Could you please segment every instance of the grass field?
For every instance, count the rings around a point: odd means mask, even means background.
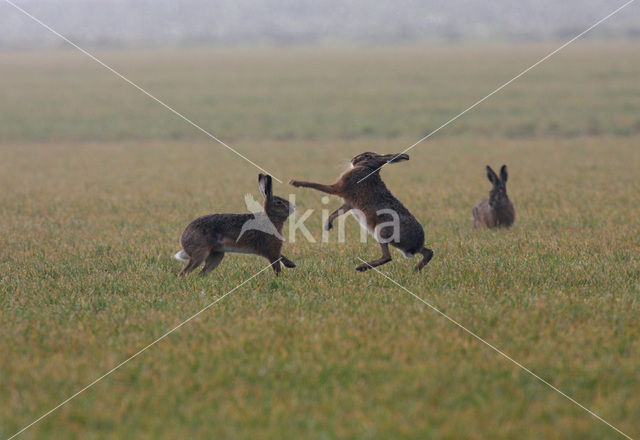
[[[410,152],[411,161],[387,167],[381,173],[390,188],[420,220],[435,257],[420,276],[398,252],[382,271],[632,437],[640,437],[640,45],[583,44],[571,46]],[[196,216],[212,212],[244,212],[244,193],[257,195],[256,170],[78,52],[0,53],[0,437],[6,438],[267,265],[264,259],[230,254],[209,277],[176,278],[182,265],[172,259],[183,227]],[[359,243],[359,226],[349,218],[345,244],[332,233],[330,243],[286,242],[282,251],[299,266],[277,278],[268,270],[22,434],[23,438],[622,438],[618,433],[482,344],[375,272],[356,273],[355,265],[380,253],[376,243]],[[290,177],[329,183],[341,173],[349,158],[362,151],[399,152],[554,49],[550,46],[369,48],[365,49],[244,49],[98,53],[105,61],[286,182]],[[512,231],[472,231],[470,207],[489,193],[483,165],[509,164],[509,193],[519,214]],[[318,239],[321,232],[320,209],[340,206],[336,198],[323,206],[320,193],[275,184],[276,195],[295,194],[298,210],[316,209],[307,226]]]

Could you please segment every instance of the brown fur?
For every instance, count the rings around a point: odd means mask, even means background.
[[[499,178],[489,165],[486,168],[488,180],[493,184],[489,199],[485,199],[474,206],[472,210],[473,218],[473,224],[474,228],[483,227],[493,228],[502,227],[510,228],[515,220],[515,209],[506,192],[506,184],[508,176],[506,165],[502,165]]]
[[[390,241],[391,245],[401,250],[409,257],[419,252],[423,257],[415,269],[419,271],[432,259],[433,251],[424,247],[424,232],[422,226],[401,202],[393,196],[380,177],[380,168],[387,163],[393,163],[408,160],[409,156],[405,154],[393,154],[381,155],[367,151],[351,159],[352,168],[341,175],[335,183],[329,185],[293,180],[289,182],[293,186],[310,188],[343,198],[344,204],[330,215],[325,228],[328,230],[332,228],[332,222],[339,216],[355,208],[359,210],[364,214],[369,232],[377,230],[378,224],[391,222],[392,218],[390,214],[378,214],[378,210],[387,209],[394,210],[398,215],[400,220],[399,241]],[[382,254],[380,258],[357,266],[356,270],[363,271],[386,263],[392,260],[389,250],[388,243],[382,243],[391,238],[393,231],[391,227],[381,227],[378,233],[381,240],[374,236],[380,243]]]
[[[265,257],[272,265],[277,276],[281,272],[280,262],[290,268],[296,267],[294,263],[281,254],[283,242],[277,236],[254,229],[247,230],[240,236],[244,224],[255,218],[254,214],[212,214],[195,219],[184,229],[180,240],[182,248],[189,257],[189,261],[179,276],[184,276],[194,270],[205,261],[205,265],[200,273],[204,275],[217,267],[222,260],[226,252],[235,252],[253,254]],[[260,174],[259,179],[260,188],[265,198],[264,205],[264,211],[280,235],[285,221],[292,211],[289,202],[282,198],[272,195],[272,184],[271,177]]]

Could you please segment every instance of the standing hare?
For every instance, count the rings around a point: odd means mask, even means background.
[[[288,201],[272,194],[272,178],[268,175],[259,174],[258,178],[260,191],[265,199],[263,212],[248,214],[215,214],[203,216],[194,220],[186,227],[181,236],[180,241],[183,249],[173,256],[180,261],[189,261],[185,268],[180,272],[180,276],[184,276],[194,270],[204,261],[205,265],[200,273],[204,275],[217,267],[224,257],[225,252],[230,252],[252,254],[263,256],[272,264],[277,276],[281,272],[280,261],[288,268],[294,268],[295,264],[280,253],[284,242],[281,234],[283,225],[294,209]]]
[[[487,227],[491,228],[500,227],[511,227],[515,220],[515,209],[506,192],[506,184],[508,176],[506,165],[502,165],[499,178],[489,165],[486,166],[488,180],[493,184],[489,198],[482,201],[475,205],[472,210],[474,227]]]
[[[408,258],[419,252],[423,257],[415,269],[419,271],[431,260],[434,251],[424,247],[424,232],[422,226],[400,201],[393,196],[380,177],[380,168],[386,164],[409,160],[408,154],[390,154],[382,155],[371,152],[365,152],[354,157],[351,161],[351,169],[344,172],[336,182],[329,185],[293,180],[289,182],[293,186],[310,188],[341,197],[345,203],[330,215],[325,227],[329,231],[332,227],[332,222],[339,216],[350,211],[363,227],[379,242],[383,255],[378,259],[357,266],[355,270],[364,271],[370,268],[382,265],[392,260],[388,244],[397,248]]]

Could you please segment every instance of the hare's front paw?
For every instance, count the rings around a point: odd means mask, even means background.
[[[358,271],[363,272],[369,269],[371,267],[368,264],[364,263],[360,264],[356,267],[357,272]]]
[[[331,221],[330,223],[329,220],[325,225],[325,227],[324,227],[326,231],[327,231],[331,230],[333,226]]]
[[[299,182],[295,180],[289,180],[289,184],[295,187],[299,187]]]

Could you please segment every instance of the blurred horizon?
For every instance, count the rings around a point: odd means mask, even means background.
[[[122,0],[15,0],[16,4],[74,42],[94,47],[117,48],[203,46],[308,45],[391,45],[395,44],[499,42],[514,43],[565,40],[578,34],[622,5],[625,1],[599,0],[570,0],[563,2],[526,0],[515,2],[500,0],[489,3],[472,0],[460,0],[449,2],[403,0],[399,1],[333,0],[322,2],[282,0],[258,0],[228,1],[186,0],[178,2],[167,0],[144,0],[133,3]],[[65,45],[63,41],[5,2],[0,2],[0,49],[53,48]],[[640,40],[640,7],[631,4],[584,37],[596,40]]]

